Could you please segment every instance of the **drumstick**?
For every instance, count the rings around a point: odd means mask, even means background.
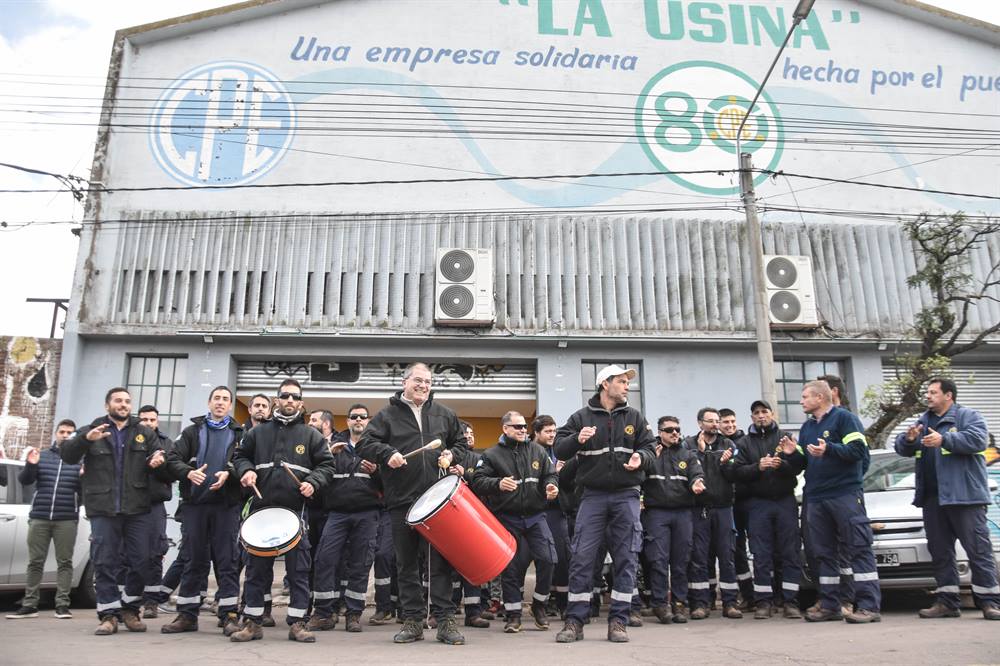
[[[262,500],[262,496],[255,483],[250,484],[250,485],[257,497]]]
[[[442,445],[442,441],[438,438],[431,441],[419,448],[402,456],[405,459],[427,450],[433,450],[438,448]]]
[[[302,483],[301,481],[295,474],[286,462],[281,462],[283,466],[295,482],[298,485]]]

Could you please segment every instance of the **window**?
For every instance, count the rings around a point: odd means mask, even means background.
[[[822,361],[776,360],[775,365],[778,404],[777,409],[777,420],[784,426],[801,425],[806,419],[800,405],[801,394],[804,384],[826,374],[832,374],[844,378],[844,367],[842,361]]]
[[[155,405],[159,413],[160,430],[166,436],[173,438],[179,435],[182,425],[183,408],[186,377],[186,357],[177,357],[130,356],[126,386],[132,397],[133,414],[137,414],[140,407],[146,405]]]
[[[637,374],[635,379],[630,382],[629,391],[629,405],[642,412],[642,396],[641,387],[642,373],[641,362],[636,361],[606,360],[599,361],[583,361],[582,366],[582,404],[586,403],[594,394],[596,389],[595,383],[597,373],[603,368],[609,365],[615,364],[626,369],[635,369]]]

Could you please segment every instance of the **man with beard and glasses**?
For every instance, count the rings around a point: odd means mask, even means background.
[[[328,484],[334,471],[333,457],[319,432],[305,423],[303,416],[303,397],[301,385],[293,379],[287,379],[279,386],[276,404],[271,420],[256,427],[246,434],[235,453],[234,467],[242,485],[247,488],[257,487],[263,498],[254,501],[255,507],[277,506],[290,509],[301,517],[304,513],[304,501]],[[308,539],[303,539],[283,556],[290,593],[286,619],[289,629],[288,639],[300,642],[315,642],[315,636],[304,626],[310,598],[309,575],[311,565]],[[274,558],[249,554],[245,587],[244,627],[229,637],[232,642],[246,642],[263,638],[261,626],[264,612],[264,596],[269,590],[273,575]]]
[[[119,592],[116,578],[122,566],[122,543],[128,561],[146,564],[150,560],[149,535],[152,529],[150,477],[154,475],[163,482],[170,479],[163,469],[165,456],[157,434],[131,415],[132,401],[127,388],[115,387],[107,392],[105,398],[106,415],[96,419],[63,445],[60,451],[63,461],[69,464],[83,463],[82,485],[86,512],[91,525],[91,554],[97,598],[97,611],[100,622],[95,635],[117,634],[118,621],[123,621],[129,631],[142,632],[147,630],[139,615],[143,589],[142,579],[137,576],[127,578],[124,592]]]

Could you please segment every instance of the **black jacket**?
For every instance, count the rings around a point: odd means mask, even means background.
[[[595,394],[585,407],[575,412],[557,432],[554,446],[557,457],[561,460],[569,460],[574,457],[579,457],[579,467],[576,477],[576,484],[580,487],[603,491],[611,491],[640,487],[646,477],[641,465],[638,470],[628,471],[623,467],[633,453],[639,453],[644,463],[651,462],[655,455],[655,438],[647,422],[637,410],[626,405],[616,407],[610,413],[600,405],[599,394]],[[581,446],[577,438],[582,428],[587,426],[596,427],[598,431]]]
[[[323,437],[316,429],[304,423],[301,414],[287,426],[275,418],[254,428],[245,434],[234,454],[233,463],[238,480],[249,471],[255,471],[257,475],[257,487],[263,497],[258,500],[254,494],[254,505],[258,507],[281,506],[299,512],[303,507],[305,499],[299,491],[299,484],[293,481],[283,463],[288,463],[299,482],[310,482],[318,492],[328,485],[335,470],[333,458]]]
[[[327,511],[334,511],[346,513],[354,513],[368,510],[377,509],[381,506],[381,484],[378,470],[370,474],[359,470],[363,459],[356,450],[352,451],[347,446],[333,455],[336,471],[332,476],[332,481],[322,492],[321,497],[323,509]],[[338,439],[335,434],[334,441],[344,441]]]
[[[192,424],[186,427],[173,443],[167,458],[168,469],[172,477],[180,482],[180,496],[185,503],[192,500],[192,484],[187,478],[188,472],[198,469],[196,463],[202,440],[202,430],[207,428],[205,424],[206,416],[199,416],[191,419]],[[244,430],[235,420],[231,420],[228,427],[232,431],[233,439],[226,452],[227,470],[231,473],[226,483],[220,490],[211,492],[221,492],[224,498],[224,503],[231,506],[239,503],[243,495],[242,488],[233,463],[234,453],[243,436]],[[217,480],[213,477],[209,477],[202,483],[212,485]]]
[[[692,451],[698,458],[701,464],[704,475],[705,491],[696,497],[696,505],[708,507],[728,507],[733,505],[734,499],[734,491],[733,482],[735,478],[735,446],[732,441],[719,434],[711,445],[707,445],[704,452],[699,451],[697,436],[686,437],[681,444]],[[733,455],[724,465],[720,462],[722,453],[728,449],[733,451]]]
[[[452,450],[454,463],[465,465],[468,443],[459,420],[450,408],[434,402],[432,392],[421,410],[422,426],[418,426],[412,408],[402,400],[402,391],[389,398],[389,404],[376,414],[365,429],[358,446],[358,453],[362,457],[379,465],[385,494],[385,504],[388,509],[409,506],[440,478],[437,460],[444,450]],[[404,454],[418,449],[435,438],[442,439],[442,447],[436,450],[426,451],[407,459],[407,464],[396,469],[388,468],[387,461],[396,452]]]
[[[60,453],[64,462],[71,464],[84,463],[84,473],[81,478],[85,505],[88,516],[116,516],[115,496],[118,483],[112,441],[110,436],[91,442],[86,439],[86,434],[93,428],[104,423],[111,423],[111,428],[116,427],[106,415],[96,419],[89,425],[79,429],[76,436],[60,445]],[[157,450],[162,450],[160,439],[154,431],[145,426],[135,417],[129,417],[125,430],[122,488],[120,513],[127,515],[148,513],[151,506],[150,478],[166,480],[170,477],[162,465],[153,471],[148,466],[148,459]]]
[[[34,496],[28,518],[54,521],[63,520],[78,520],[78,512],[81,489],[79,465],[65,463],[60,456],[59,447],[54,443],[50,448],[40,451],[38,464],[26,463],[17,478],[22,485],[36,484]]]
[[[558,478],[547,452],[541,445],[531,441],[521,443],[503,435],[498,444],[484,452],[476,467],[472,483],[473,490],[487,501],[488,506],[495,513],[503,513],[521,516],[531,516],[545,511],[548,503],[545,490],[548,484],[558,485]],[[502,491],[498,485],[503,477],[512,477],[518,485],[517,489],[510,492]]]
[[[574,519],[579,507],[583,487],[578,487],[576,483],[579,466],[578,458],[575,457],[565,462],[558,474],[559,486],[560,491],[558,496],[559,506],[568,519]]]
[[[152,502],[168,502],[172,498],[173,478],[167,470],[166,475],[170,478],[164,478],[164,474],[154,474],[150,476],[150,494]],[[160,442],[160,446],[164,451],[166,456],[172,445],[170,439],[163,435],[158,429],[155,431]]]
[[[805,469],[806,459],[799,448],[791,456],[782,453],[778,444],[782,437],[788,435],[774,424],[760,432],[756,426],[751,426],[747,435],[737,442],[739,452],[736,457],[735,470],[737,482],[746,485],[748,496],[773,500],[793,496],[797,483],[797,476]],[[760,470],[759,463],[765,455],[778,456],[782,462],[781,466],[777,469]]]
[[[691,490],[694,482],[704,476],[700,461],[697,455],[679,443],[675,446],[669,447],[663,446],[659,456],[655,457],[653,463],[646,463],[646,479],[642,487],[645,508],[677,509],[694,506],[696,496]]]

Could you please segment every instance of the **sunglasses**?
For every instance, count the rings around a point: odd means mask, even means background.
[[[284,400],[288,400],[301,401],[303,395],[299,393],[285,392],[281,392],[276,396],[280,399]]]
[[[369,418],[370,417],[366,414],[352,414],[347,417],[350,420],[364,420]]]
[[[526,430],[528,426],[526,425],[528,424],[507,424],[507,426],[512,428],[516,430]]]
[[[665,427],[663,428],[659,428],[659,432],[670,434],[680,433],[680,427]]]

